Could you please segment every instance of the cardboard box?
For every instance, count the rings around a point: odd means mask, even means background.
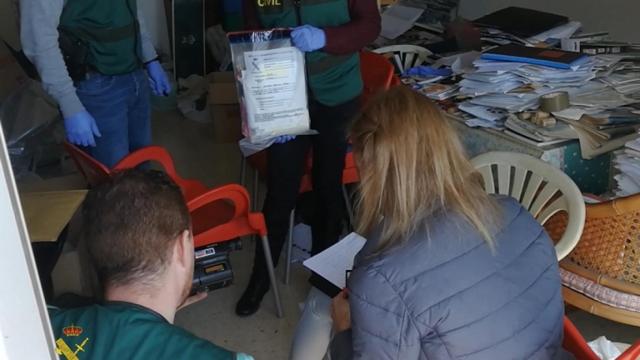
[[[241,113],[237,95],[235,78],[233,72],[216,72],[208,75],[209,84],[208,101],[214,127],[214,131],[215,141],[219,143],[230,143],[239,141],[242,137],[241,128]]]

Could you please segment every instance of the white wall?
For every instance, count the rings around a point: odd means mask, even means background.
[[[580,21],[586,31],[609,31],[615,40],[640,42],[640,0],[461,0],[460,15],[468,19],[473,19],[508,6],[518,6],[555,13],[567,16],[574,20]]]
[[[0,227],[1,231],[0,242],[0,359],[55,359],[53,335],[50,327],[42,292],[39,285],[39,281],[21,208],[12,172],[10,167],[3,135],[0,126],[0,205]]]

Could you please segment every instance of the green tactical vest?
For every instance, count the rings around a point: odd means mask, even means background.
[[[121,302],[111,302],[104,305],[94,305],[86,307],[63,310],[49,308],[49,314],[55,338],[56,351],[61,360],[88,360],[92,359],[109,360],[119,360],[123,359],[134,360],[171,360],[178,359],[201,360],[236,360],[236,354],[215,345],[167,322],[162,316],[146,308],[134,304]]]
[[[343,56],[332,55],[322,51],[315,51],[306,54],[307,76],[313,96],[317,101],[325,105],[332,106],[338,105],[353,99],[361,94],[363,86],[360,70],[359,57],[357,53]],[[350,16],[348,6],[348,0],[300,0],[299,5],[300,22],[297,18],[295,0],[254,0],[256,4],[258,15],[262,26],[266,28],[293,27],[306,24],[321,28],[339,26],[350,22]]]
[[[87,47],[87,56],[86,61],[89,66],[100,73],[107,75],[116,75],[128,73],[140,68],[139,51],[139,35],[137,19],[137,5],[136,0],[66,0],[60,20],[59,30],[77,39]]]

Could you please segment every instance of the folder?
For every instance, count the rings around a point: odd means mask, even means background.
[[[481,56],[482,59],[498,61],[520,62],[529,64],[545,66],[562,69],[570,69],[579,66],[589,60],[587,55],[579,53],[565,51],[557,49],[550,49],[531,47],[511,44],[497,47],[488,51]]]

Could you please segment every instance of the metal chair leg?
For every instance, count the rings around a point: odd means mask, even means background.
[[[295,207],[290,214],[289,226],[289,230],[287,242],[286,247],[286,254],[285,273],[284,284],[289,286],[290,278],[291,266],[292,256],[293,238],[293,234],[295,218]]]
[[[345,204],[347,211],[348,216],[350,225],[352,229],[354,226],[354,215],[350,197],[349,195],[345,184],[343,184],[342,187],[342,191],[345,202]]]
[[[268,271],[272,290],[274,295],[277,313],[278,318],[282,318],[284,315],[281,302],[279,289],[278,288],[278,283],[276,280],[275,274],[268,237],[266,236],[262,236],[261,239]]]

